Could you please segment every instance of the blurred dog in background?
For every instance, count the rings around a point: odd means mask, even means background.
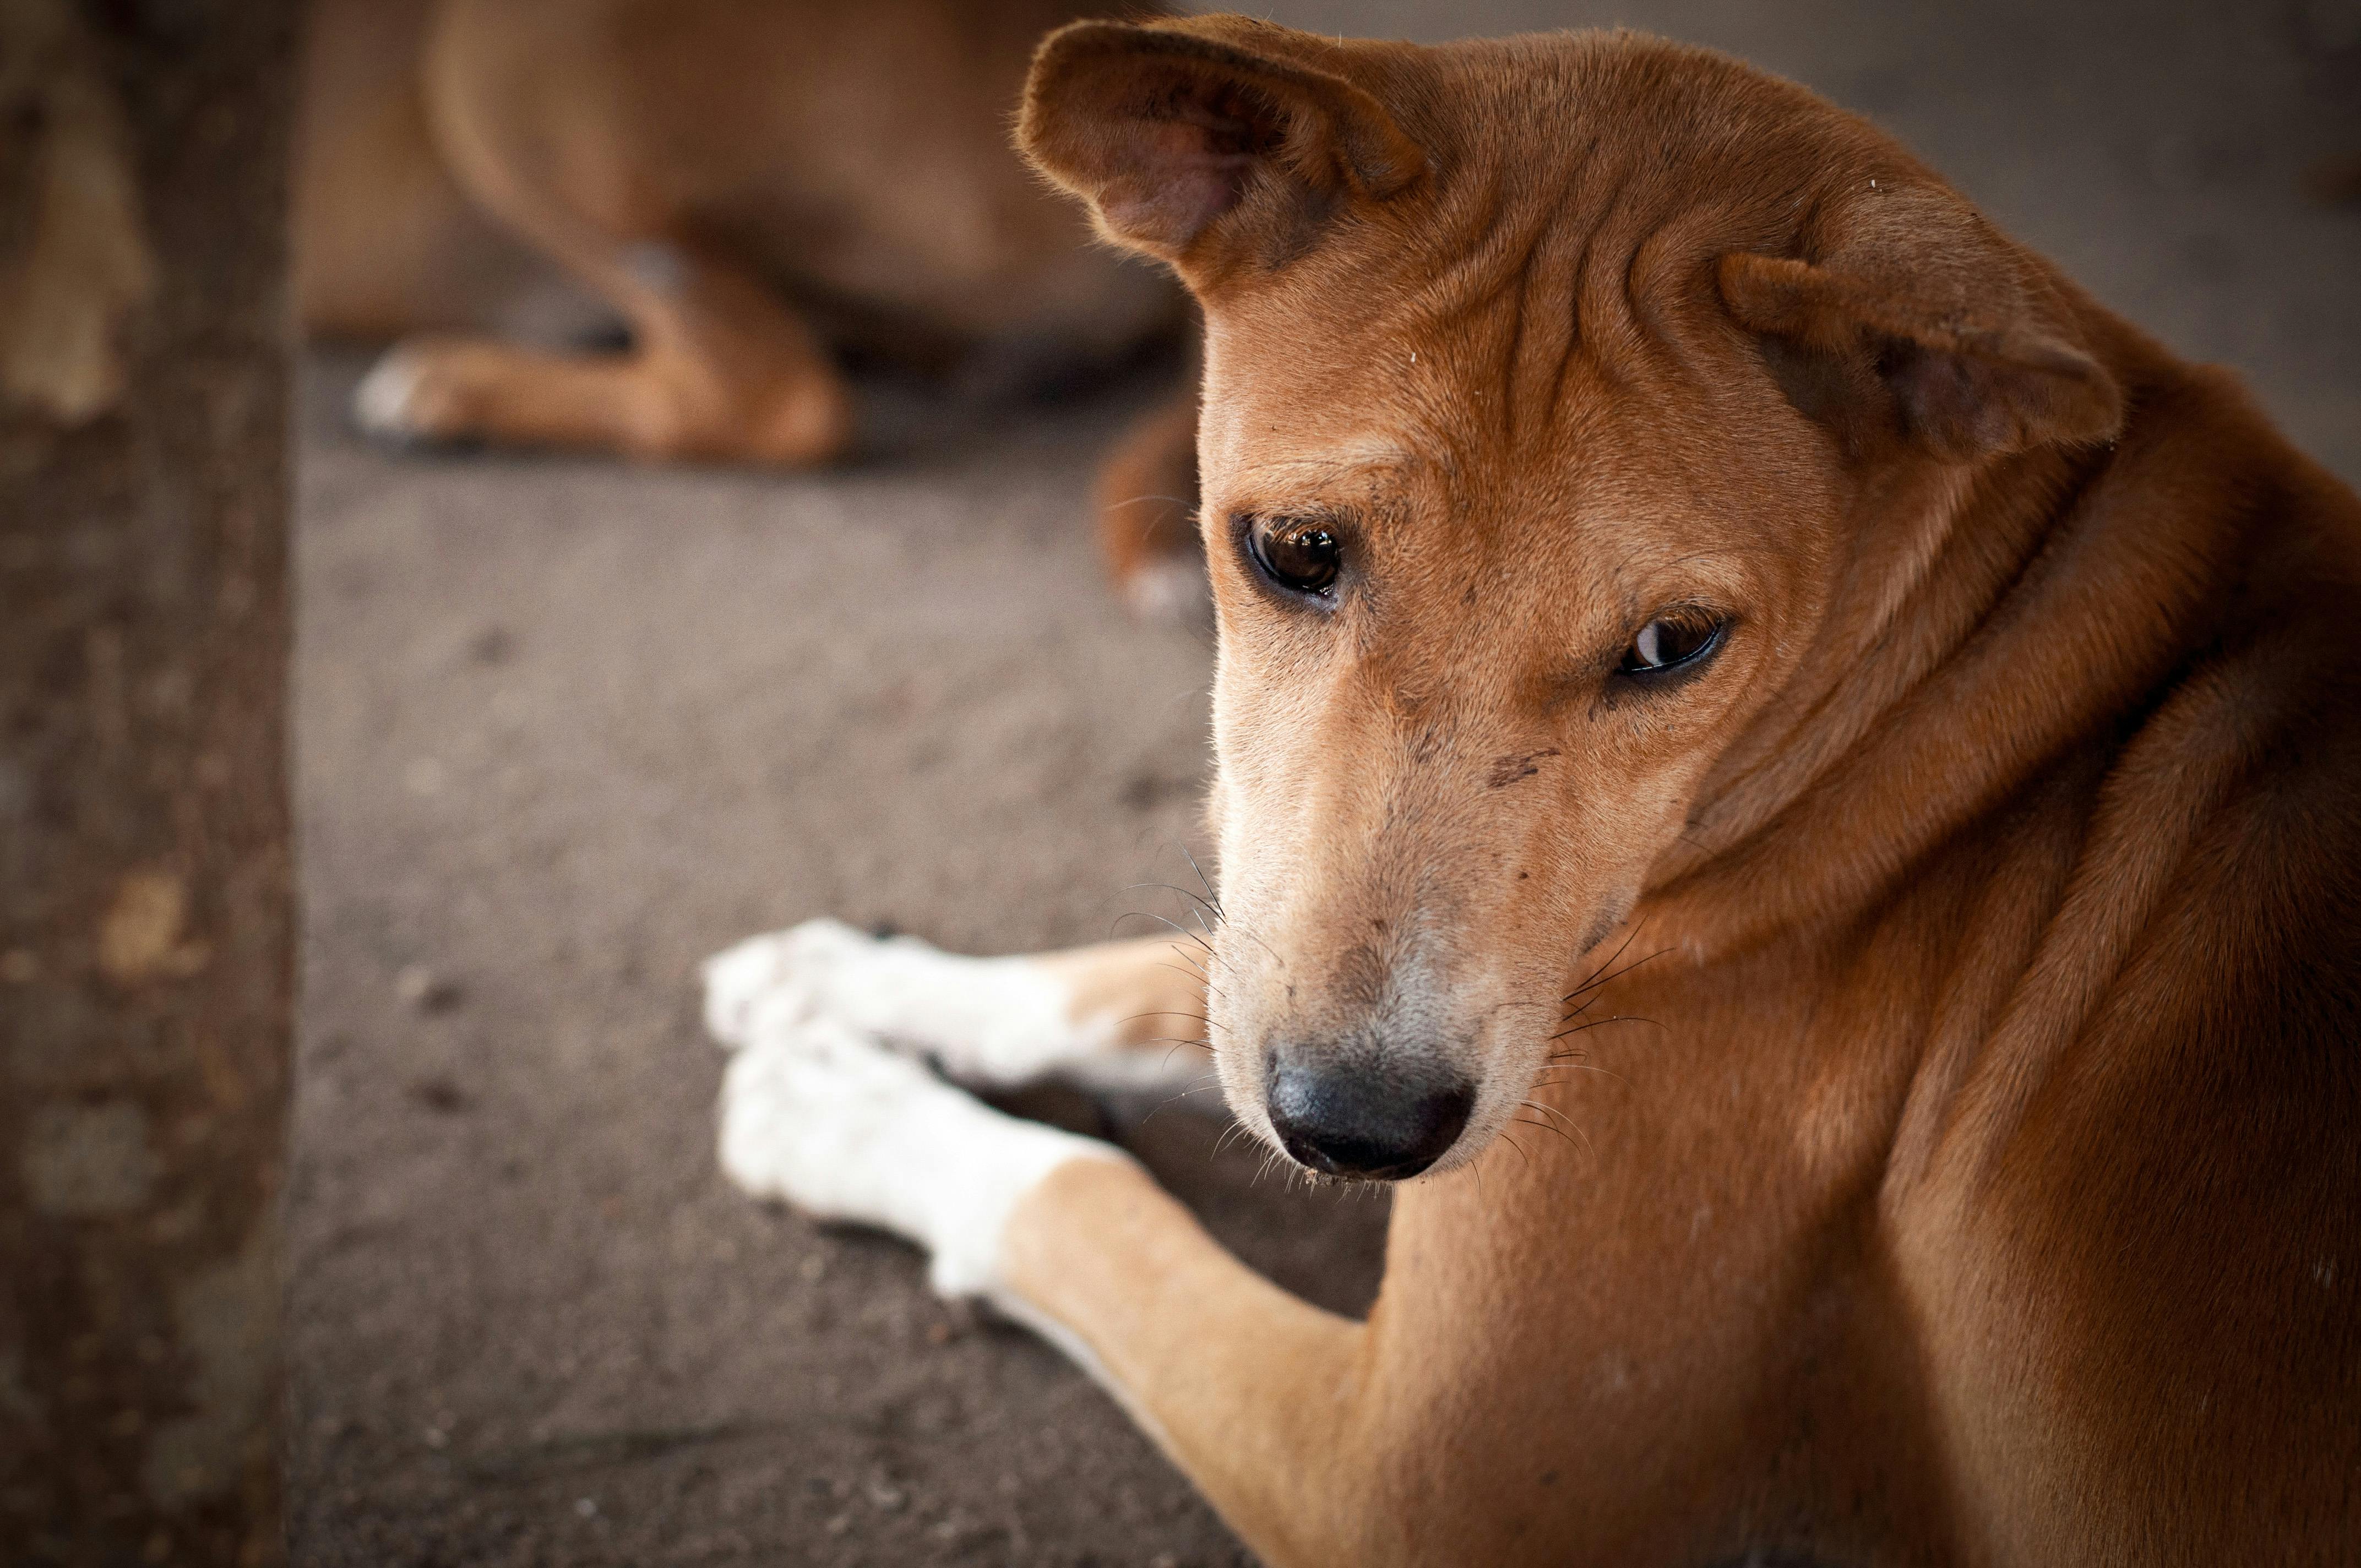
[[[1010,146],[1010,122],[1033,48],[1048,30],[1104,8],[1070,0],[326,0],[313,15],[296,196],[296,291],[303,328],[313,336],[394,341],[356,392],[355,417],[371,433],[404,441],[560,446],[634,456],[810,466],[843,456],[858,436],[842,364],[867,363],[1017,394],[1116,365],[1186,328],[1185,300],[1170,278],[1092,244],[1088,224],[1026,167]],[[1194,530],[1194,389],[1137,423],[1102,469],[1096,497],[1111,571],[1135,611],[1178,614],[1202,600]],[[624,350],[571,347],[620,326]]]

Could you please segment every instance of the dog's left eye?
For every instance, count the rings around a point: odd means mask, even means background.
[[[1628,675],[1648,675],[1664,673],[1702,660],[1720,645],[1728,622],[1702,612],[1691,610],[1659,617],[1643,626],[1625,652],[1618,667],[1619,673]]]
[[[1341,573],[1342,549],[1334,534],[1325,525],[1312,519],[1253,518],[1246,527],[1248,552],[1263,573],[1284,588],[1309,595],[1325,595]]]

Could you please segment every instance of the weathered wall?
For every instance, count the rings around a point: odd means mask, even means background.
[[[283,187],[293,0],[0,0],[0,1563],[277,1563],[277,1217],[291,1020],[291,875],[283,756],[286,651]]]

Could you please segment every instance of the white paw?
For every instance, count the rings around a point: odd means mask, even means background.
[[[406,440],[422,433],[413,409],[425,374],[425,357],[412,346],[398,345],[384,353],[356,387],[352,395],[352,414],[357,424],[366,434]]]
[[[881,1048],[832,1020],[812,1019],[792,1027],[767,1029],[733,1059],[725,1077],[720,1110],[719,1158],[730,1179],[753,1196],[782,1199],[818,1217],[876,1225],[913,1241],[931,1253],[930,1281],[944,1295],[991,1294],[1000,1285],[1001,1234],[1019,1201],[1056,1168],[1073,1157],[1127,1158],[1110,1146],[1000,1113],[936,1079],[917,1063]]]
[[[956,1080],[983,1085],[1020,1084],[1106,1051],[1114,1033],[1109,1020],[1074,1021],[1071,986],[1038,963],[1023,958],[979,959],[948,954],[913,938],[875,938],[839,921],[818,918],[785,931],[743,941],[706,962],[706,1022],[716,1039],[734,1047],[816,1018],[829,1017],[895,1047],[931,1058]]]
[[[819,918],[789,929],[749,938],[706,959],[700,969],[705,986],[704,1018],[708,1032],[725,1047],[736,1049],[752,1042],[759,1015],[771,1030],[790,1026],[816,1014],[816,994],[799,977],[809,967],[814,948],[834,940],[830,928],[851,942],[869,939],[840,922]]]

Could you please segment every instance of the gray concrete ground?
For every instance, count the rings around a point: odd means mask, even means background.
[[[720,1063],[696,1025],[694,963],[739,936],[827,911],[988,952],[1097,938],[1129,910],[1179,914],[1177,899],[1127,883],[1185,880],[1204,759],[1203,641],[1126,625],[1104,592],[1080,514],[1087,471],[1122,403],[1017,416],[904,405],[888,455],[823,477],[641,468],[582,460],[381,454],[346,434],[336,410],[357,362],[323,356],[310,366],[302,430],[298,762],[306,902],[305,1013],[291,1206],[295,1557],[302,1564],[1228,1563],[1244,1560],[1216,1522],[1103,1397],[1038,1343],[932,1300],[910,1251],[742,1202],[715,1174],[709,1132]],[[2361,148],[2361,5],[1771,5],[1303,4],[1279,17],[1336,30],[1424,36],[1620,20],[1732,49],[1875,115],[2107,299],[2189,353],[2242,366],[2298,439],[2350,477],[2361,477],[2361,211],[2306,195],[2306,174]],[[1034,1107],[1087,1126],[1120,1124],[1252,1263],[1340,1308],[1367,1299],[1384,1208],[1254,1185],[1252,1157],[1209,1158],[1217,1122],[1049,1098]]]

